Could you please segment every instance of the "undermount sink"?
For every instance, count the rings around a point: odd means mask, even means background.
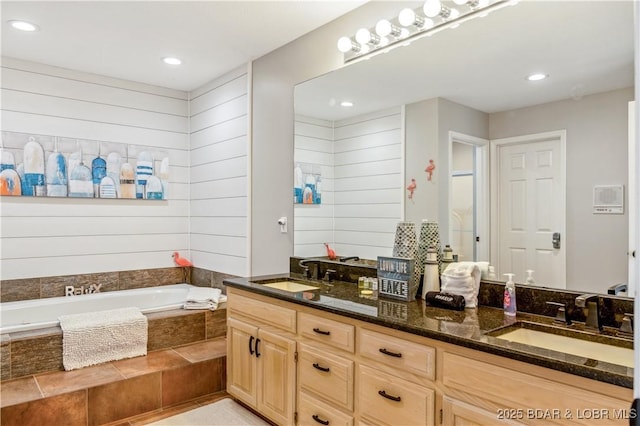
[[[309,285],[301,281],[288,278],[278,278],[276,279],[271,279],[252,281],[255,283],[263,285],[263,286],[276,289],[294,293],[318,290],[320,287]]]
[[[527,345],[582,357],[628,367],[634,367],[634,357],[633,342],[625,339],[585,332],[524,321],[519,321],[513,324],[488,332],[487,335],[503,340]]]

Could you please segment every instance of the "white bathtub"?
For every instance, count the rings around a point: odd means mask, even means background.
[[[142,313],[147,313],[173,309],[182,308],[189,290],[192,286],[187,283],[154,287],[90,294],[0,303],[0,334],[14,332],[39,329],[59,325],[58,316],[63,315],[115,309],[125,307],[138,307]]]

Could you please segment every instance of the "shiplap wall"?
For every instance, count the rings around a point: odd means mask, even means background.
[[[190,195],[191,201],[191,254],[193,263],[200,268],[241,276],[249,276],[250,248],[248,223],[250,158],[249,139],[249,88],[248,67],[241,67],[190,93],[190,132],[191,146],[190,153],[191,175]]]
[[[331,242],[339,256],[359,256],[363,258],[375,259],[379,255],[392,255],[396,224],[403,218],[403,174],[402,109],[398,107],[335,122],[297,116],[295,124],[295,161],[323,164],[322,206],[296,205],[294,210],[295,216],[294,253],[298,256],[321,256],[326,254],[323,242]]]
[[[401,108],[397,107],[337,122],[334,128],[334,221],[336,253],[341,256],[359,256],[363,258],[374,259],[380,255],[392,255],[396,224],[403,218],[403,198],[406,192],[403,188],[403,146],[402,137],[403,117]]]
[[[169,155],[170,168],[169,199],[165,201],[86,199],[68,198],[2,197],[0,202],[1,279],[10,279],[166,267],[173,266],[172,252],[176,250],[187,253],[189,241],[189,204],[188,200],[189,160],[188,102],[187,93],[179,91],[89,74],[8,58],[2,58],[2,105],[2,131],[59,136],[84,140],[115,142],[155,148],[166,151]]]
[[[312,205],[298,204],[294,205],[294,253],[298,256],[320,256],[326,253],[324,243],[334,244],[333,218],[334,214],[334,199],[333,188],[334,184],[333,143],[333,122],[297,115],[295,119],[295,136],[294,163],[308,163],[321,165],[322,193],[320,205]]]

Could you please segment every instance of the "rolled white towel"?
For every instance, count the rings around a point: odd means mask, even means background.
[[[473,308],[477,307],[477,299],[480,283],[481,274],[480,269],[475,262],[455,262],[448,265],[441,277],[441,291],[444,292],[463,296],[465,299],[465,308]]]
[[[184,307],[184,309],[205,309],[216,310],[219,304],[226,301],[226,296],[221,294],[221,290],[217,288],[199,287],[194,287],[189,290]]]

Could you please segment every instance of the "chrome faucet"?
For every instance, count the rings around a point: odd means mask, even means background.
[[[599,295],[595,294],[584,294],[576,297],[575,302],[576,307],[588,309],[585,325],[589,328],[593,328],[599,331],[602,331],[601,318],[599,308]]]
[[[318,271],[318,265],[320,261],[317,259],[303,259],[299,261],[299,267],[303,269],[303,277],[306,279],[316,279],[316,278]],[[316,265],[314,269],[314,272],[312,273],[309,266],[307,265],[311,263]]]

